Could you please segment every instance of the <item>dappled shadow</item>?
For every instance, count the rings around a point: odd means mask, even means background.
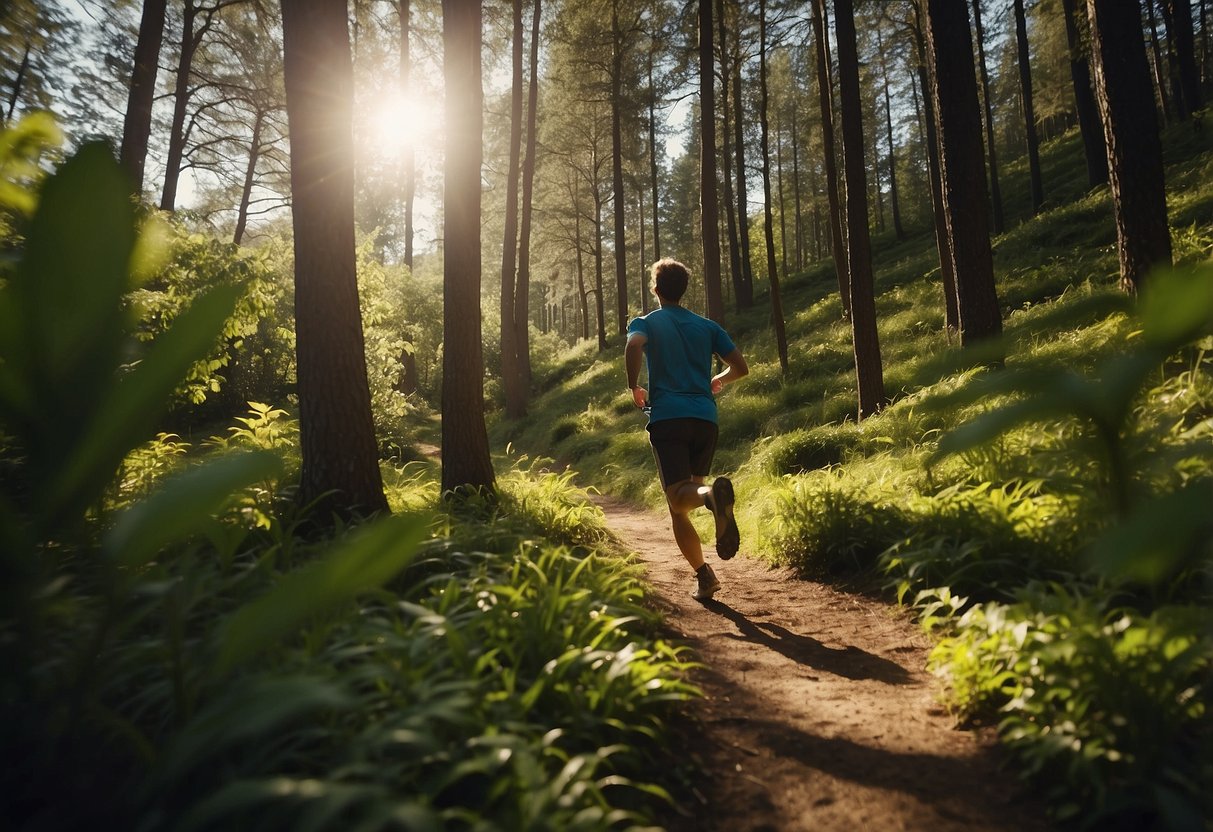
[[[729,636],[767,647],[799,664],[846,678],[857,680],[870,679],[893,685],[911,684],[915,681],[911,674],[896,662],[874,655],[856,647],[832,648],[809,636],[795,633],[782,626],[769,622],[753,622],[743,613],[723,602],[714,599],[702,602],[705,608],[734,622],[741,634]]]

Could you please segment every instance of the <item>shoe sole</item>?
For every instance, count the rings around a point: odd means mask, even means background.
[[[735,500],[733,485],[727,477],[720,477],[715,479],[711,487],[712,509],[715,518],[716,530],[716,551],[721,560],[728,560],[735,556],[739,549],[740,537],[733,511]]]

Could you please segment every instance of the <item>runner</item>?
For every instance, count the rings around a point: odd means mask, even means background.
[[[717,555],[726,560],[737,554],[740,540],[733,512],[734,488],[728,477],[716,477],[711,487],[704,486],[717,441],[717,409],[714,397],[727,384],[738,380],[749,372],[744,358],[722,326],[679,306],[691,277],[685,265],[667,257],[652,264],[652,290],[661,308],[630,321],[625,351],[627,381],[637,407],[649,409],[648,431],[671,518],[673,534],[681,552],[695,572],[697,584],[691,595],[699,600],[709,600],[721,585],[712,568],[705,563],[699,538],[688,513],[704,505],[714,513]],[[711,374],[713,354],[720,357],[728,367],[715,376]],[[647,365],[649,390],[638,385],[643,356]]]

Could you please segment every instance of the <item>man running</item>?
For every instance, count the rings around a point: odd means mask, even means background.
[[[701,543],[688,512],[705,505],[715,515],[716,551],[723,560],[734,557],[741,543],[733,512],[734,488],[728,477],[717,477],[710,488],[704,485],[717,442],[717,409],[714,397],[727,384],[738,380],[749,372],[745,359],[721,326],[680,306],[690,278],[686,265],[667,257],[652,265],[652,290],[661,308],[630,321],[625,351],[627,381],[637,407],[650,407],[648,432],[671,517],[674,536],[682,554],[695,571],[697,582],[692,594],[697,600],[709,600],[721,585],[711,567],[704,562]],[[649,391],[638,385],[642,357],[647,361]],[[728,369],[712,376],[712,355],[721,357]]]

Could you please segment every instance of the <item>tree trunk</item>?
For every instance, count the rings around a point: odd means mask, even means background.
[[[878,48],[883,79],[883,91],[885,110],[886,133],[888,149],[888,170],[890,189],[890,195],[892,218],[896,238],[902,241],[905,237],[905,232],[902,224],[899,203],[899,199],[896,176],[895,155],[891,114],[888,72],[882,37],[877,25]]]
[[[914,33],[916,41],[919,83],[923,91],[923,103],[925,111],[925,141],[928,164],[928,178],[930,183],[933,223],[944,291],[945,307],[945,324],[949,335],[959,332],[960,323],[955,276],[953,269],[953,259],[948,238],[946,210],[943,200],[936,115],[931,91],[933,87],[928,76],[928,64],[926,47],[921,20],[918,20]]]
[[[973,47],[964,0],[926,0],[926,38],[940,151],[941,195],[956,288],[961,343],[964,347],[1001,334],[1001,317],[995,288],[988,222],[988,205],[981,159],[981,123],[973,61]]]
[[[1169,49],[1175,60],[1179,92],[1182,96],[1185,112],[1190,115],[1199,111],[1203,106],[1203,99],[1200,87],[1200,79],[1195,57],[1195,47],[1191,11],[1189,0],[1164,0],[1162,7],[1167,28]]]
[[[1065,18],[1071,77],[1074,89],[1078,121],[1083,142],[1089,185],[1093,188],[1108,181],[1107,157],[1097,105],[1093,91],[1087,52],[1079,28],[1080,21],[1077,0],[1062,0],[1063,14]],[[1081,20],[1084,30],[1086,27],[1086,17],[1084,8]]]
[[[600,352],[604,352],[608,347],[605,330],[605,316],[603,282],[603,246],[602,223],[602,201],[596,180],[594,184],[595,192],[594,196],[595,212],[594,220],[595,246],[595,285],[598,346]]]
[[[504,225],[500,281],[500,357],[506,417],[516,419],[526,414],[526,396],[518,364],[515,318],[516,264],[518,240],[518,199],[522,134],[523,102],[523,41],[522,0],[512,0],[512,78],[510,116],[510,130],[504,213]]]
[[[614,246],[617,301],[617,323],[619,335],[626,333],[628,308],[627,301],[627,269],[625,227],[625,203],[622,152],[622,85],[623,59],[622,34],[619,28],[617,12],[618,0],[613,0],[611,14],[612,36],[611,111],[612,121],[612,176],[614,235]]]
[[[15,111],[15,107],[19,100],[23,88],[25,76],[28,71],[30,60],[31,44],[27,36],[23,56],[15,76],[4,118],[4,124],[11,124]]]
[[[724,193],[724,210],[729,251],[730,273],[733,290],[735,309],[741,311],[740,299],[743,292],[744,275],[741,264],[741,250],[738,231],[732,174],[732,150],[730,136],[730,118],[732,113],[729,103],[729,69],[724,0],[716,0],[716,18],[719,47],[721,87],[721,144],[722,178]]]
[[[386,510],[373,425],[355,267],[353,142],[352,135],[353,73],[344,5],[320,0],[293,0],[282,8],[285,85],[291,144],[290,164],[295,258],[296,351],[302,464],[298,503],[314,507],[313,516],[321,523],[336,515]]]
[[[720,267],[719,221],[716,170],[713,27],[712,20],[712,0],[699,0],[699,63],[701,134],[700,159],[700,222],[703,256],[703,276],[706,296],[707,316],[713,320],[722,323],[724,319]]]
[[[459,489],[493,489],[494,482],[483,409],[483,364],[480,304],[481,260],[481,187],[482,147],[481,3],[477,0],[443,0],[443,57],[447,135],[444,171],[444,326],[441,441],[443,493]]]
[[[824,21],[824,0],[812,0],[812,22],[816,52],[816,74],[819,92],[822,130],[823,154],[831,234],[831,246],[844,317],[849,319],[851,315],[850,298],[850,272],[847,260],[847,250],[843,235],[843,213],[835,153],[836,143],[833,124],[832,85]]]
[[[1147,13],[1147,18],[1151,34],[1152,67],[1157,98],[1164,121],[1170,120],[1172,113],[1171,102],[1166,90],[1166,82],[1163,70],[1160,46],[1153,0],[1144,0]]]
[[[753,306],[754,283],[750,239],[748,208],[748,189],[746,177],[744,130],[744,109],[741,80],[741,10],[738,6],[737,36],[734,42],[737,50],[732,63],[732,76],[734,111],[734,142],[737,210],[738,214],[738,236],[741,247],[740,257],[743,279],[738,287],[736,302],[738,308],[747,309]]]
[[[258,111],[254,120],[252,136],[250,142],[249,158],[246,167],[233,241],[234,245],[241,245],[243,237],[247,227],[248,214],[252,191],[255,181],[256,169],[261,153],[261,133],[265,117],[265,113]]]
[[[542,5],[542,0],[534,0],[529,61],[530,84],[528,88],[527,113],[527,137],[523,173],[520,237],[514,311],[515,343],[518,367],[523,386],[524,395],[528,400],[533,376],[529,345],[530,264],[534,185],[538,149],[537,134],[538,94],[538,60]]]
[[[174,211],[185,144],[184,126],[190,97],[189,80],[192,69],[192,59],[201,38],[194,31],[194,24],[200,10],[193,0],[185,0],[182,37],[174,93],[174,108],[170,132],[165,175],[160,205],[161,210]]]
[[[120,163],[130,176],[135,194],[142,194],[148,144],[151,128],[152,112],[159,57],[163,39],[167,0],[144,0],[138,39],[135,51],[120,153]]]
[[[648,129],[651,197],[652,201],[653,247],[655,261],[661,259],[659,208],[659,177],[655,119],[655,110],[656,92],[653,79],[653,54],[656,48],[651,48],[648,53],[648,80],[649,84],[648,107]],[[646,291],[644,300],[647,309],[648,292]]]
[[[776,179],[777,201],[779,208],[780,242],[780,253],[781,275],[786,276],[788,272],[788,259],[786,219],[786,202],[782,164],[782,156],[783,136],[780,112],[777,107],[776,114],[775,137],[776,165]]]
[[[404,222],[404,251],[403,262],[411,271],[413,267],[414,251],[414,209],[416,185],[415,150],[411,139],[407,139],[402,149],[403,204]],[[410,0],[398,0],[398,14],[401,38],[400,45],[400,70],[402,94],[406,102],[411,102],[411,51],[410,47],[411,23]]]
[[[1118,0],[1086,0],[1091,29],[1096,91],[1108,150],[1109,169],[1118,239],[1121,288],[1134,295],[1139,291],[1151,267],[1170,264],[1172,253],[1167,217],[1164,174],[1158,124],[1149,105],[1152,94],[1138,7]]]
[[[978,59],[981,76],[982,99],[984,107],[985,129],[989,175],[989,181],[993,228],[994,234],[1000,234],[1004,229],[1004,219],[998,175],[998,168],[992,104],[990,99],[989,80],[984,48],[984,32],[982,24],[980,4],[982,0],[972,0]]]
[[[771,320],[775,331],[777,351],[782,372],[786,377],[789,368],[788,351],[778,272],[774,248],[768,122],[769,93],[768,89],[766,51],[766,0],[760,0],[760,41],[759,58],[761,103],[760,108],[760,136],[764,197],[764,228],[766,247],[766,257],[772,307]]]
[[[574,180],[574,238],[576,257],[576,275],[582,327],[582,339],[589,341],[589,326],[588,291],[585,286],[585,280],[583,254],[583,245],[581,235],[581,210],[579,198],[579,179]]]
[[[1029,163],[1032,211],[1034,215],[1040,212],[1044,198],[1039,156],[1039,140],[1037,134],[1034,110],[1029,48],[1023,0],[1013,0],[1013,6],[1016,23],[1016,34],[1018,57],[1018,65]]]
[[[835,0],[835,29],[838,57],[846,191],[848,262],[850,266],[851,316],[858,396],[858,419],[862,420],[880,410],[886,402],[880,348],[878,339],[869,231],[861,96],[852,0]]]
[[[802,219],[802,207],[800,182],[798,120],[798,108],[795,95],[799,90],[793,89],[791,144],[793,168],[792,172],[794,201],[794,229],[796,265],[797,271],[803,271],[805,264],[807,243],[805,237]]]

